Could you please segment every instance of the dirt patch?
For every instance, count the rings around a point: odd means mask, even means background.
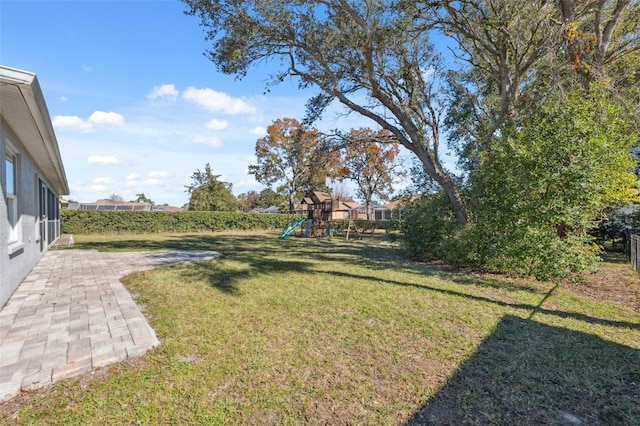
[[[631,267],[624,255],[616,253],[607,253],[602,264],[597,273],[584,276],[584,282],[576,283],[567,282],[562,284],[564,289],[578,295],[585,296],[595,301],[612,302],[629,306],[635,309],[640,313],[640,276]]]

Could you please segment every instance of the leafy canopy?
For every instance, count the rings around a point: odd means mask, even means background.
[[[270,188],[273,184],[281,183],[289,203],[289,210],[292,211],[297,198],[301,193],[311,190],[324,189],[326,179],[331,176],[336,160],[335,154],[324,141],[317,129],[307,126],[292,118],[282,118],[274,121],[267,129],[267,135],[256,142],[256,151],[257,164],[249,166],[249,173],[254,175],[256,180]]]
[[[632,172],[635,161],[630,151],[631,146],[639,140],[621,105],[611,102],[605,91],[593,89],[587,93],[580,89],[544,103],[536,114],[530,114],[517,126],[508,127],[500,137],[494,137],[491,151],[483,155],[483,168],[474,175],[471,198],[476,219],[475,230],[479,257],[484,265],[492,269],[546,278],[576,273],[593,263],[595,251],[589,245],[591,238],[587,233],[594,219],[600,217],[608,206],[637,199],[637,178]]]
[[[367,215],[369,215],[369,207],[375,196],[383,200],[388,200],[393,192],[394,179],[400,175],[404,175],[404,171],[400,170],[401,164],[398,157],[399,153],[399,147],[390,133],[384,130],[374,131],[368,128],[352,129],[349,134],[341,137],[344,145],[341,166],[338,170],[338,174],[343,178],[352,179],[356,184],[356,195],[362,199],[367,209]]]
[[[273,85],[289,77],[297,78],[301,87],[316,86],[321,92],[308,101],[308,120],[316,119],[333,100],[337,100],[350,110],[370,119],[395,137],[398,143],[416,154],[429,174],[445,191],[456,213],[457,220],[462,223],[467,222],[467,214],[461,197],[450,176],[442,167],[439,156],[441,111],[434,78],[440,68],[440,59],[429,39],[429,26],[417,3],[394,0],[367,1],[327,0],[322,1],[246,0],[183,0],[190,8],[188,13],[199,16],[212,44],[207,56],[224,72],[244,76],[254,66],[271,59],[280,60],[283,68],[271,77]]]
[[[190,195],[188,206],[188,210],[193,211],[234,211],[238,210],[238,204],[237,200],[232,193],[232,184],[218,180],[220,175],[214,175],[208,162],[203,170],[198,169],[191,175],[192,184],[187,186],[186,192]]]

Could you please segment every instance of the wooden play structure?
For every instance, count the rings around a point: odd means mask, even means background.
[[[337,235],[339,230],[336,221],[342,219],[342,220],[349,219],[349,212],[358,205],[357,203],[333,198],[327,193],[317,191],[313,191],[306,194],[301,205],[306,206],[307,216],[307,220],[305,224],[304,236],[311,237],[323,237]]]

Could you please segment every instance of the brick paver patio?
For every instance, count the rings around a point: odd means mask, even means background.
[[[92,250],[62,250],[47,252],[22,283],[0,312],[0,403],[18,395],[21,390],[30,390],[51,384],[60,379],[75,376],[143,353],[160,342],[119,278],[133,271],[142,270],[178,263],[214,258],[218,254],[211,251],[171,251],[104,253]]]

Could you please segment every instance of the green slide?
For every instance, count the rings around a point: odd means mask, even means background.
[[[283,231],[279,238],[282,239],[287,239],[290,234],[301,224],[306,221],[306,218],[302,217],[300,217],[297,219],[289,226]]]

